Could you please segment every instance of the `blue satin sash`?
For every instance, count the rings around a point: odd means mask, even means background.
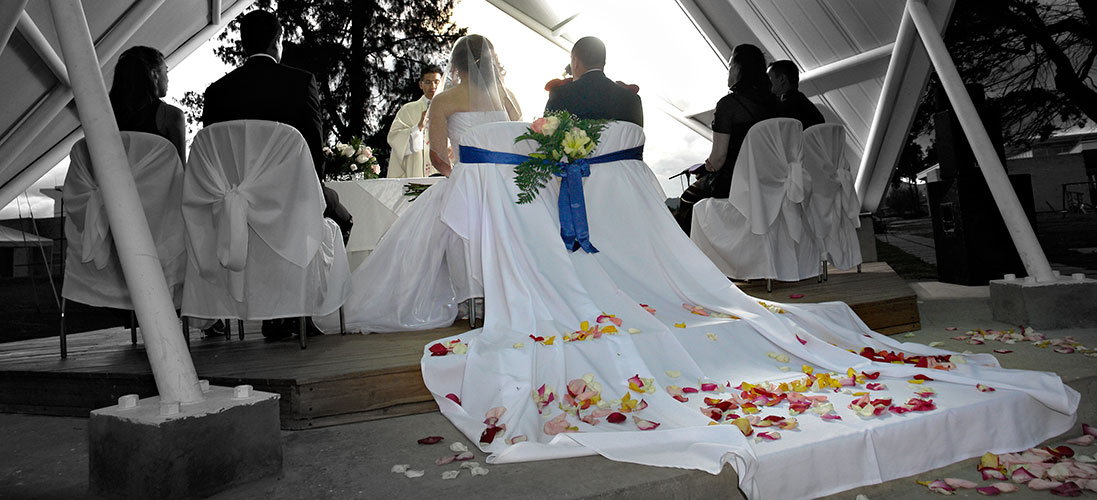
[[[559,167],[555,175],[561,177],[561,187],[558,200],[559,215],[562,240],[570,252],[581,248],[588,253],[599,252],[590,241],[582,182],[582,178],[590,176],[590,165],[625,160],[643,160],[643,145],[636,147],[590,158],[577,159],[570,162],[555,162],[551,160],[539,160],[546,164],[555,164]],[[462,145],[459,149],[460,162],[471,164],[480,163],[518,165],[532,158],[525,155],[487,150],[480,148]]]

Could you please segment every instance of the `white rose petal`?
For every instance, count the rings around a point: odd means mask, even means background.
[[[391,472],[396,473],[404,473],[409,469],[410,465],[408,464],[397,464],[392,467]]]
[[[442,480],[448,480],[457,478],[460,473],[460,470],[454,470],[450,471],[442,471]]]
[[[631,334],[637,334],[642,332],[641,330],[634,328],[628,328],[627,331]]]
[[[480,476],[487,475],[489,471],[485,468],[479,467],[471,469],[471,475],[474,476]]]
[[[425,472],[424,470],[408,470],[404,473],[406,477],[411,478],[417,478],[422,476],[426,473]]]
[[[477,462],[466,462],[461,464],[460,468],[463,469],[468,469],[479,468],[480,464]]]
[[[666,370],[666,373],[668,377],[673,378],[678,378],[681,376],[681,372],[677,370]]]
[[[454,442],[449,447],[451,451],[458,452],[463,452],[468,451],[468,447],[461,442]]]

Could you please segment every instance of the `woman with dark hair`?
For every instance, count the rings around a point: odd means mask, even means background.
[[[771,84],[767,75],[764,55],[758,47],[748,44],[740,44],[733,49],[729,65],[728,84],[731,91],[717,103],[712,124],[713,135],[710,155],[705,161],[703,174],[682,193],[680,205],[675,217],[686,234],[690,232],[693,205],[704,198],[728,198],[734,166],[740,148],[749,129],[757,122],[778,116],[779,103],[771,91]]]
[[[176,148],[181,159],[185,164],[185,119],[182,110],[160,100],[167,94],[168,82],[167,70],[163,55],[154,48],[142,46],[134,46],[122,53],[116,65],[110,95],[111,102],[120,131],[133,131],[151,133],[168,139]]]

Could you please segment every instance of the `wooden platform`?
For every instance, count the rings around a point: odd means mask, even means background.
[[[450,328],[425,332],[360,335],[328,335],[309,339],[309,349],[302,351],[294,340],[269,343],[258,334],[259,322],[248,323],[246,340],[200,339],[193,335],[191,354],[199,377],[221,386],[249,384],[260,390],[281,394],[281,420],[283,429],[302,429],[438,410],[422,381],[419,364],[424,344],[468,330],[464,321]],[[57,337],[0,344],[0,411],[55,415],[86,416],[90,410],[115,404],[119,396],[132,393],[145,397],[157,394],[143,344],[131,345],[128,330],[116,328],[69,336],[69,359],[59,359]],[[818,284],[814,279],[796,283],[774,283],[774,292],[766,294],[764,281],[739,285],[745,292],[760,298],[783,302],[847,301],[871,328],[890,334],[919,329],[919,319],[914,291],[884,263],[865,264],[862,272],[831,273],[829,282]],[[804,294],[802,299],[789,299],[790,294]]]

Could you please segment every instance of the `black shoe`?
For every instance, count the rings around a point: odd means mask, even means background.
[[[267,341],[277,341],[288,337],[292,335],[292,332],[287,325],[288,321],[281,319],[276,319],[272,320],[263,320],[262,325],[261,332]]]
[[[203,338],[222,337],[226,337],[228,330],[228,323],[218,319],[213,325],[203,331]]]
[[[306,322],[305,329],[307,337],[312,337],[325,335],[314,323],[311,317],[307,317]],[[284,320],[287,325],[287,329],[293,334],[299,334],[300,330],[300,318],[291,318]]]

